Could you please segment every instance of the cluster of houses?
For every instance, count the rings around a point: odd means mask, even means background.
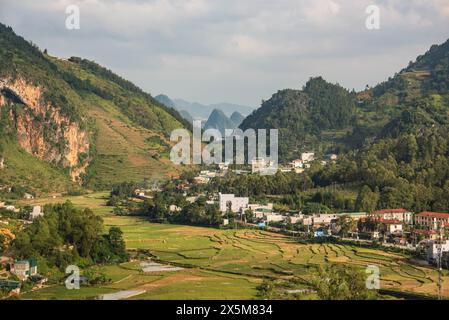
[[[20,209],[19,209],[12,205],[8,205],[4,203],[6,202],[0,202],[0,209],[4,209],[4,210],[16,213],[20,212]]]
[[[0,184],[0,192],[12,193],[12,187],[7,185],[4,185]],[[35,199],[34,195],[33,195],[29,193],[24,193],[23,195],[23,199],[27,200],[31,200]]]
[[[233,173],[238,175],[243,174],[265,174],[274,173],[279,170],[283,172],[290,172],[301,173],[308,169],[315,160],[315,153],[311,152],[306,152],[301,154],[300,158],[292,161],[285,165],[278,166],[273,160],[260,157],[253,158],[251,161],[251,171],[243,170],[233,170]],[[218,170],[213,171],[211,170],[202,170],[194,179],[197,184],[208,184],[212,178],[224,176],[230,170],[228,162],[218,163]],[[321,162],[324,166],[328,163],[337,161],[338,157],[336,154],[326,154]]]
[[[33,220],[44,215],[44,213],[41,206],[37,205],[35,207],[34,205],[31,212],[29,212],[29,220]],[[22,209],[18,208],[17,208],[13,205],[7,205],[3,202],[0,202],[0,209],[1,209],[15,213],[20,213]]]
[[[344,216],[354,221],[354,226],[348,236],[355,239],[372,240],[398,245],[413,247],[419,245],[427,247],[429,261],[435,261],[436,248],[442,247],[441,251],[449,256],[449,238],[447,234],[449,230],[449,213],[427,212],[415,213],[402,208],[378,210],[370,213],[362,212],[332,214],[316,213],[312,214],[294,213],[278,213],[274,211],[272,203],[264,205],[258,204],[249,204],[249,197],[237,197],[233,194],[219,194],[219,203],[220,211],[224,214],[229,211],[240,214],[241,219],[246,221],[246,215],[249,209],[254,217],[258,226],[263,227],[271,225],[300,224],[316,236],[337,234],[339,230],[339,220]]]
[[[278,169],[282,172],[288,172],[303,173],[305,170],[310,168],[312,163],[316,160],[315,153],[311,152],[306,152],[301,154],[300,158],[290,162],[285,165],[281,165]],[[272,168],[274,165],[273,161],[260,158],[255,158],[252,162],[252,173],[263,173],[270,168]],[[321,162],[322,165],[326,165],[330,162],[334,162],[338,160],[338,155],[334,154],[326,154]]]
[[[42,286],[49,280],[38,273],[37,261],[33,259],[14,261],[8,257],[0,257],[0,272],[3,276],[8,273],[15,275],[19,281],[9,279],[8,277],[0,277],[0,289],[3,289],[7,291],[11,294],[19,294],[21,289],[21,282],[31,280],[35,286]]]

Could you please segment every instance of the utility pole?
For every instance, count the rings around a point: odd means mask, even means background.
[[[442,286],[443,282],[442,275],[442,253],[443,235],[443,231],[442,224],[440,221],[438,224],[439,238],[439,240],[437,244],[437,258],[438,278],[438,300],[442,300]]]

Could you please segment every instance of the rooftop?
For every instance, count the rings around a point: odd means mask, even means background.
[[[442,218],[449,219],[449,214],[447,213],[428,212],[422,212],[418,214],[417,215],[417,216],[426,217]]]
[[[402,224],[399,220],[395,220],[381,219],[380,222],[386,224],[394,225],[395,224]]]
[[[394,209],[385,209],[374,211],[373,214],[377,214],[394,213],[404,213],[411,212],[407,210],[402,208],[396,208]]]

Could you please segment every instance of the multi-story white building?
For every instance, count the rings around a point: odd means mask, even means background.
[[[449,240],[442,241],[440,240],[431,240],[427,242],[427,258],[429,262],[436,262],[438,258],[439,251],[439,247],[441,247],[441,253],[444,254],[445,252],[449,252]]]
[[[237,197],[236,198],[234,194],[224,194],[220,193],[219,196],[219,204],[220,210],[223,214],[224,213],[229,209],[233,212],[241,212],[246,208],[248,207],[249,202],[249,198],[247,197]]]
[[[441,227],[449,227],[449,214],[447,213],[426,212],[422,212],[420,213],[415,215],[415,219],[414,219],[416,227],[417,226],[422,227],[428,230],[437,230]]]
[[[302,219],[303,225],[308,226],[312,225],[314,226],[325,225],[329,225],[335,221],[339,219],[339,215],[335,214],[314,214],[312,215],[304,215]]]
[[[340,217],[336,214],[314,214],[312,218],[313,218],[313,225],[322,225],[320,224],[328,225],[337,220]]]
[[[28,277],[32,276],[37,274],[37,262],[34,260],[23,260],[21,261],[16,261],[11,267],[11,272],[17,276],[20,280],[24,280],[29,278]]]
[[[396,220],[410,225],[413,224],[413,213],[405,209],[401,208],[396,208],[398,209],[386,209],[375,211],[371,214],[375,219],[382,220]]]

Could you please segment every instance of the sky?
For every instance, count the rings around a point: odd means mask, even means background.
[[[425,53],[432,44],[442,43],[449,38],[449,0],[194,0],[0,0],[0,22],[12,26],[15,32],[56,56],[65,58],[77,56],[96,61],[136,84],[153,95],[163,93],[173,97],[204,103],[229,102],[259,107],[261,100],[270,98],[273,93],[286,88],[301,88],[311,76],[319,76],[350,89],[362,90],[367,84],[373,86],[399,71],[419,55]],[[66,7],[76,4],[80,10],[80,30],[66,29]],[[371,4],[379,7],[380,29],[368,29],[365,23],[369,15],[366,10]]]

